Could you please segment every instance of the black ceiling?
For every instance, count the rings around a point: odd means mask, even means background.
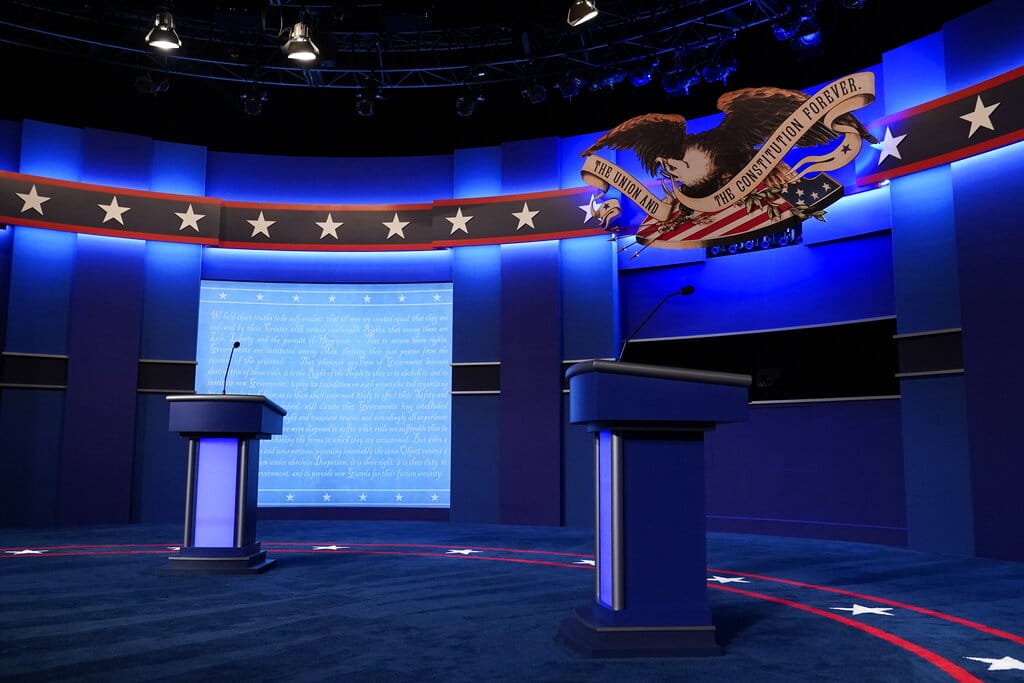
[[[97,0],[50,2],[0,0],[0,120],[34,119],[67,125],[124,131],[221,150],[293,155],[374,156],[435,154],[523,139],[601,132],[638,113],[677,112],[691,119],[715,112],[714,102],[723,91],[750,86],[805,88],[879,63],[883,52],[938,30],[944,22],[985,3],[981,2],[934,3],[923,12],[919,3],[866,0],[861,8],[849,9],[850,0],[694,0],[667,3],[638,0],[595,0],[601,15],[578,29],[565,24],[569,0],[358,2],[222,2],[128,3]],[[806,54],[774,38],[771,26],[790,12],[810,7],[823,30],[822,47]],[[661,82],[672,69],[734,60],[736,68],[726,83],[700,83],[687,94],[668,95]],[[289,65],[279,49],[292,22],[306,20],[321,51],[319,63],[306,70]],[[171,8],[184,46],[171,57],[155,57],[142,40],[160,7]],[[590,86],[654,61],[659,64],[649,85]],[[368,79],[382,84],[372,117],[357,115],[354,104],[362,84]],[[457,116],[454,101],[471,84],[484,96],[473,116]],[[566,100],[558,86],[570,74],[584,81],[580,94]],[[266,93],[259,116],[243,112],[243,94]],[[521,93],[532,82],[547,88],[547,100],[531,105]],[[155,94],[146,91],[163,82],[168,88]]]

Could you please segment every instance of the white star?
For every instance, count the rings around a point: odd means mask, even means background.
[[[999,659],[972,657],[965,657],[965,659],[986,663],[990,665],[988,671],[1007,670],[1024,670],[1024,662],[1008,656],[1005,656]]]
[[[467,225],[469,220],[473,219],[473,216],[464,216],[462,213],[461,207],[459,207],[455,216],[451,217],[445,217],[452,225],[450,233],[451,235],[460,230],[468,235],[468,229]]]
[[[863,614],[873,614],[889,616],[893,616],[891,613],[892,607],[867,607],[854,603],[852,607],[848,608],[830,608],[837,611],[847,611],[851,612],[851,616],[855,616]]]
[[[258,293],[256,296],[257,301],[262,301],[264,300],[264,296],[262,293]]]
[[[338,239],[337,228],[344,224],[343,222],[334,222],[331,213],[328,213],[326,221],[322,222],[318,222],[315,224],[321,228],[322,232],[320,239],[323,239],[329,235],[337,240]]]
[[[433,296],[433,300],[436,302],[440,301],[440,297],[441,298],[439,294],[434,294]]]
[[[359,500],[364,502],[367,500],[367,496],[365,493],[361,493],[359,496]]]
[[[226,292],[223,292],[223,291],[218,294],[219,299],[224,300],[228,297],[227,296]]]
[[[432,502],[437,502],[439,499],[439,495],[437,494],[432,494],[431,497]]]
[[[715,582],[720,584],[733,583],[749,583],[749,581],[743,577],[724,577],[715,575],[706,579],[710,582]]]
[[[396,494],[395,497],[396,502],[399,502],[403,501],[403,495],[399,493],[400,494]]]
[[[48,551],[46,550],[42,550],[25,549],[17,551],[3,551],[7,554],[16,555],[40,555]]]
[[[398,300],[400,302],[405,302],[406,300],[406,298],[404,294],[403,295],[399,295]]]
[[[332,496],[328,493],[324,493],[322,497],[325,502],[326,502],[330,501],[331,497]]]
[[[312,550],[316,551],[319,550],[331,550],[333,551],[343,549],[348,549],[348,546],[343,546],[331,545],[329,546],[313,546]]]
[[[370,295],[364,295],[363,300],[365,303],[369,303],[371,300],[371,299]]]
[[[596,566],[596,561],[592,559],[580,559],[572,564],[591,566]]]
[[[110,220],[114,220],[124,226],[123,213],[131,209],[128,207],[122,207],[118,205],[117,199],[115,195],[109,205],[98,204],[99,208],[104,209],[105,215],[102,222],[105,223]]]
[[[483,551],[468,549],[450,549],[446,551],[446,554],[456,554],[463,555],[467,556],[473,553],[479,553]]]
[[[38,195],[36,186],[33,184],[28,194],[19,193],[15,193],[23,202],[23,206],[20,212],[23,213],[30,209],[37,211],[42,216],[43,212],[42,204],[51,198]]]
[[[179,231],[183,230],[188,227],[193,228],[197,233],[199,231],[198,221],[205,217],[205,215],[195,213],[191,204],[189,204],[186,212],[182,213],[175,212],[175,214],[182,222]]]
[[[293,302],[297,302],[300,300],[300,296],[296,294],[297,295],[293,295],[292,298]]]
[[[388,228],[388,234],[386,239],[390,239],[392,236],[397,235],[405,239],[404,229],[410,222],[406,222],[400,221],[397,212],[396,212],[392,221],[381,223]]]
[[[293,501],[294,499],[294,495],[290,493],[286,495],[286,500],[289,501]]]
[[[578,208],[583,211],[586,215],[584,223],[595,217],[593,212],[600,207],[600,204],[595,204],[595,196],[591,194],[589,202],[584,205],[578,205]]]
[[[991,114],[1001,105],[998,102],[989,106],[985,106],[980,95],[977,98],[974,110],[970,113],[960,116],[961,119],[970,122],[971,126],[968,134],[968,138],[972,137],[979,128],[983,127],[994,131],[994,127],[991,121]]]
[[[887,157],[891,156],[897,159],[902,159],[898,149],[899,144],[908,136],[906,134],[894,137],[893,136],[889,127],[887,126],[883,139],[878,143],[872,146],[880,150],[880,153],[877,165],[880,165]]]
[[[330,303],[334,303],[336,299],[337,298],[333,295],[328,296],[328,300]]]
[[[511,214],[518,219],[518,223],[516,227],[517,231],[526,226],[535,229],[533,219],[540,211],[531,211],[525,201],[521,212],[514,212]]]
[[[263,213],[261,210],[257,219],[247,219],[247,222],[253,226],[251,237],[254,237],[258,234],[262,234],[269,238],[270,238],[269,227],[277,221],[266,220]]]

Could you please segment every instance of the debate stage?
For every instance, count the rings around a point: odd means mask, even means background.
[[[1024,574],[1019,563],[937,557],[902,549],[864,544],[719,533],[708,534],[708,594],[722,655],[703,657],[587,657],[567,648],[558,638],[561,622],[594,592],[593,535],[581,529],[390,521],[274,521],[260,521],[259,536],[275,567],[261,574],[168,576],[160,571],[180,542],[181,527],[143,525],[0,531],[0,649],[4,661],[1,678],[20,681],[329,680],[372,681],[882,681],[1005,680],[1024,674]]]

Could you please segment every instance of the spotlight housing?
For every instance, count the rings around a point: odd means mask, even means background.
[[[161,11],[156,13],[154,21],[154,25],[147,34],[145,38],[146,42],[152,47],[164,50],[171,50],[181,48],[182,42],[175,29],[174,20],[171,13],[167,11]]]
[[[310,38],[308,25],[301,21],[293,25],[288,40],[283,47],[288,59],[304,62],[311,62],[316,60],[319,55],[319,50]]]
[[[570,6],[567,18],[567,23],[574,28],[594,18],[598,15],[598,11],[593,0],[574,0]]]

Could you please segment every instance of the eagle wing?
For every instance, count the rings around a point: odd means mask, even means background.
[[[752,148],[759,147],[778,126],[809,99],[808,95],[799,91],[768,87],[747,88],[725,93],[718,98],[717,107],[726,114],[719,127],[724,136],[734,143]],[[811,147],[829,143],[839,138],[841,134],[819,121],[810,127],[799,139],[796,144],[801,147]],[[877,139],[850,112],[837,117],[836,121],[852,127],[870,143],[876,143]]]
[[[681,115],[652,113],[631,118],[607,132],[583,152],[580,156],[588,156],[605,147],[617,150],[631,149],[635,153],[645,170],[654,177],[658,174],[658,157],[680,157],[686,132],[686,120]]]

